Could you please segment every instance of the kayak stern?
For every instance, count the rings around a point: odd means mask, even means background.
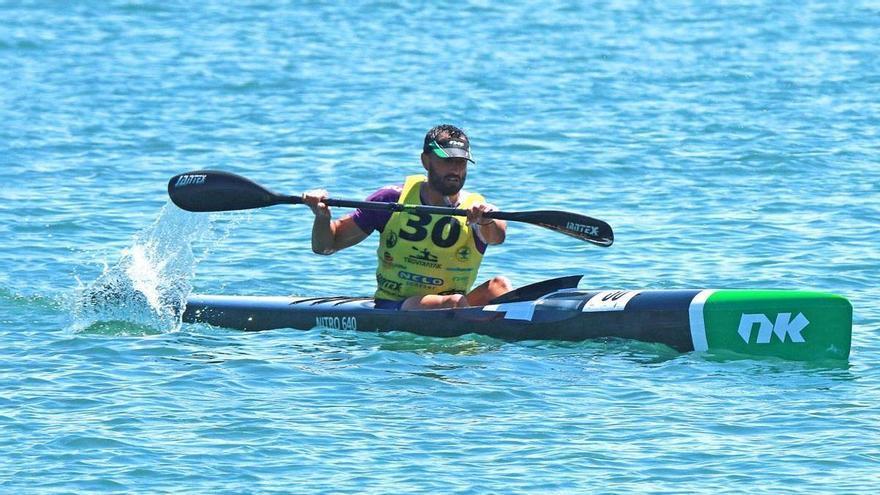
[[[852,306],[848,300],[840,296],[822,292],[791,290],[718,290],[702,292],[695,297],[690,309],[691,328],[695,351],[725,350],[752,356],[771,356],[791,360],[848,359],[850,350],[852,326]]]

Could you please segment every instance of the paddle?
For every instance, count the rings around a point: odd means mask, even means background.
[[[193,212],[214,212],[253,209],[282,204],[303,204],[302,197],[277,194],[244,177],[229,172],[205,170],[200,170],[177,175],[171,178],[168,185],[168,193],[174,204],[185,210]],[[493,211],[485,213],[483,217],[503,220],[521,222],[539,226],[600,246],[607,247],[613,243],[613,232],[611,226],[600,220],[574,213],[559,211],[541,211],[509,212]],[[379,202],[355,201],[327,198],[322,201],[328,206],[406,212],[459,216],[467,216],[466,210],[446,207]]]
[[[583,275],[574,275],[545,280],[524,286],[503,294],[488,302],[489,305],[528,301],[533,301],[541,297],[550,293],[565,289],[571,289],[577,287]]]

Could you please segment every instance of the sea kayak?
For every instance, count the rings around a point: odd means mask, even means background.
[[[830,293],[795,290],[688,289],[680,290],[587,290],[577,288],[579,276],[550,280],[522,288],[483,306],[452,309],[402,311],[375,309],[371,298],[202,295],[190,295],[182,321],[250,331],[284,328],[307,329],[318,327],[372,332],[403,331],[426,336],[453,337],[471,333],[507,340],[550,340],[577,341],[612,338],[629,339],[664,344],[680,352],[703,351],[723,351],[750,356],[768,356],[796,360],[848,359],[851,345],[852,307],[847,299]]]

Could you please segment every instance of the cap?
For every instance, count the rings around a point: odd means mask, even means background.
[[[451,138],[447,136],[440,136],[425,143],[424,152],[432,152],[437,156],[441,158],[464,158],[473,163],[476,163],[472,158],[470,151],[469,142],[463,134],[460,138]]]

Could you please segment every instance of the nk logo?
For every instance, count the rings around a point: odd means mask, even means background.
[[[738,333],[746,343],[750,343],[753,330],[757,325],[757,335],[755,343],[760,344],[770,343],[772,335],[776,335],[780,341],[785,342],[788,338],[791,342],[798,343],[806,342],[801,333],[811,322],[800,312],[793,319],[790,313],[779,313],[773,322],[765,314],[742,314],[738,329]]]

